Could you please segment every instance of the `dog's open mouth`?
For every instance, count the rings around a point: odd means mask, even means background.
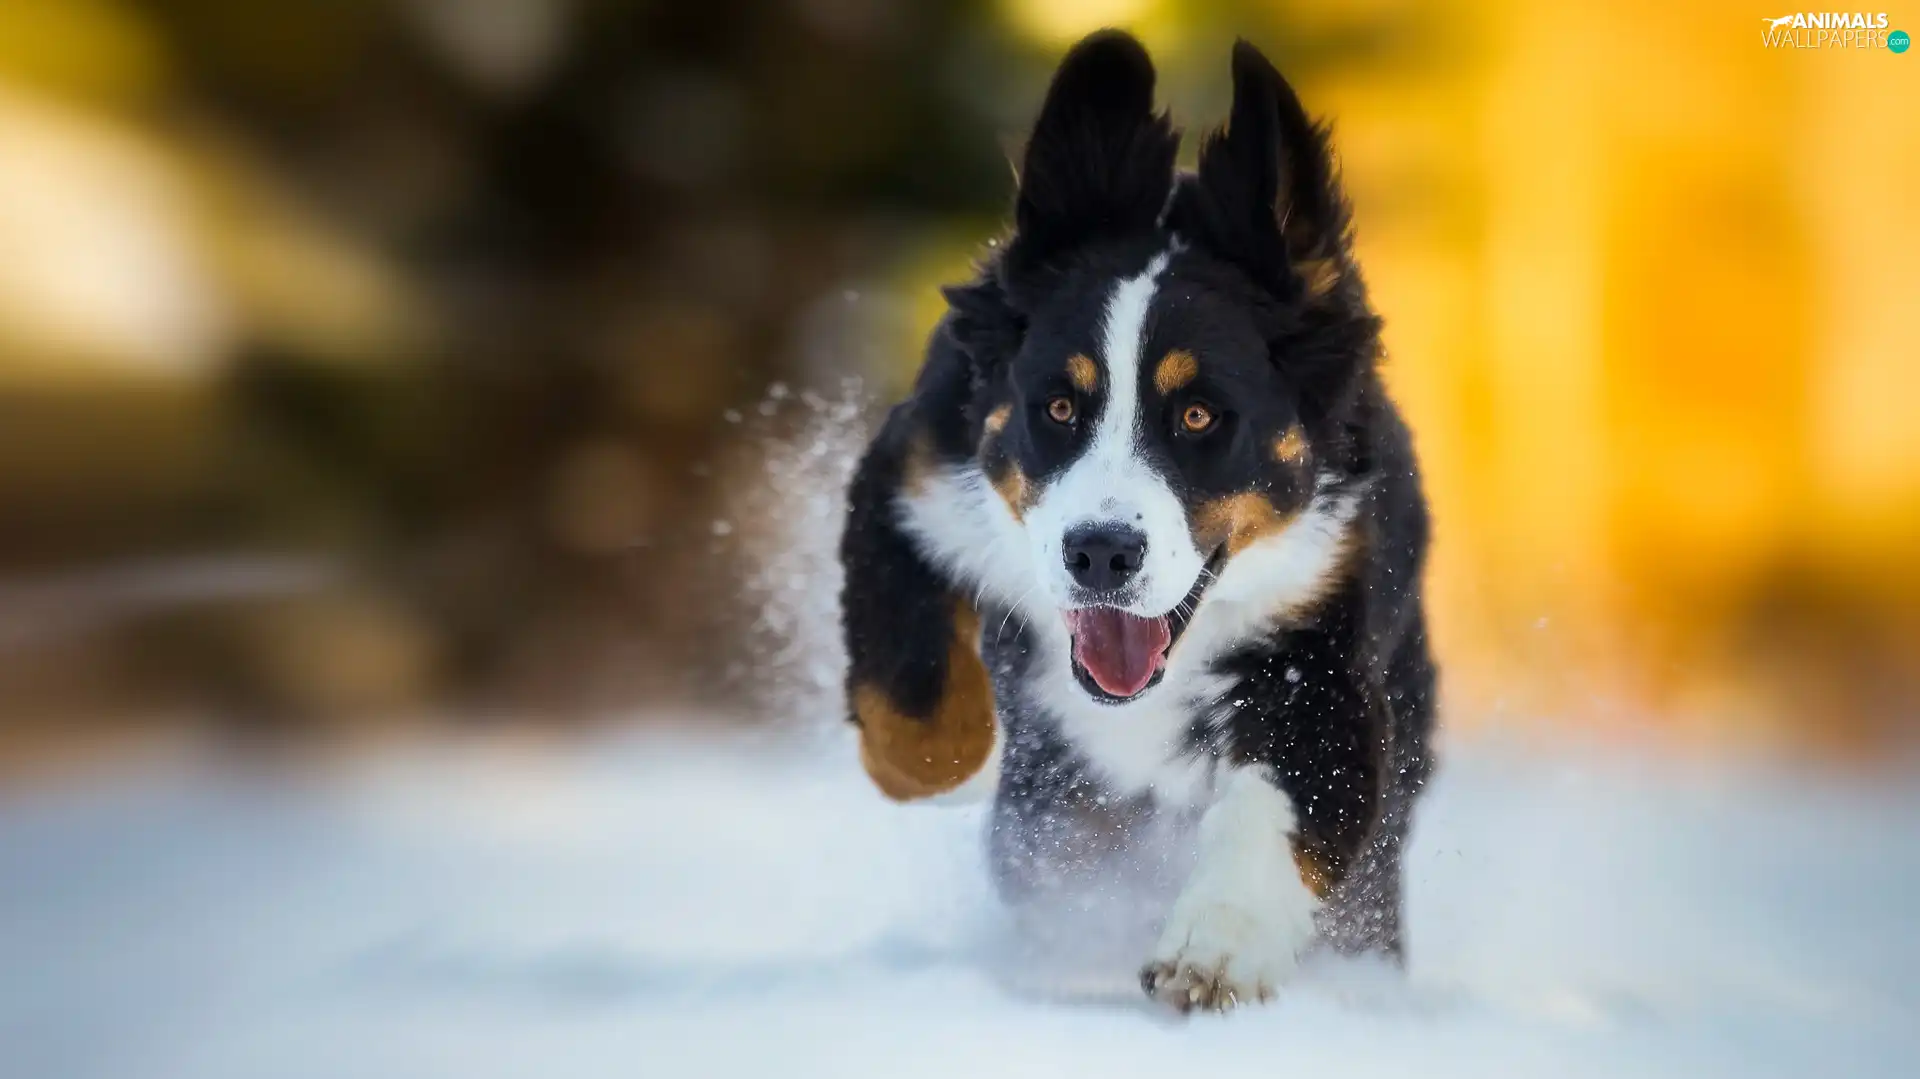
[[[1190,621],[1208,584],[1213,580],[1221,552],[1216,552],[1197,578],[1186,597],[1169,613],[1152,617],[1136,616],[1118,608],[1101,606],[1074,609],[1064,612],[1072,640],[1071,663],[1075,678],[1093,699],[1107,703],[1122,703],[1140,695],[1164,678],[1168,656]]]

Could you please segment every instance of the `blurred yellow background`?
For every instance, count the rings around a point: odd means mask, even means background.
[[[1621,734],[1870,752],[1912,736],[1920,706],[1920,377],[1906,323],[1920,289],[1919,58],[1882,49],[1768,49],[1760,10],[1739,3],[1319,3],[1144,0],[806,1],[690,5],[602,0],[298,0],[277,4],[35,0],[0,5],[0,730],[0,756],[31,760],[159,721],[269,734],[496,715],[543,722],[751,697],[756,649],[726,508],[767,471],[739,464],[793,425],[779,404],[804,394],[837,401],[850,375],[884,398],[908,379],[938,294],[1005,220],[1009,157],[1065,44],[1102,24],[1134,28],[1157,55],[1165,99],[1190,132],[1225,114],[1227,43],[1242,34],[1264,47],[1336,128],[1367,274],[1387,325],[1391,378],[1418,435],[1437,521],[1432,603],[1452,725],[1572,723]]]

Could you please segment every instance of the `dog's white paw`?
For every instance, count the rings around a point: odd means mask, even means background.
[[[1217,903],[1189,912],[1176,911],[1150,961],[1142,970],[1142,986],[1150,996],[1183,1012],[1197,1008],[1220,1011],[1272,999],[1276,990],[1290,978],[1313,937],[1311,914],[1307,913],[1304,928],[1272,910],[1260,913],[1239,904]]]
[[[1237,1006],[1268,1000],[1291,976],[1315,939],[1314,913],[1319,901],[1298,874],[1287,839],[1293,823],[1290,801],[1257,773],[1237,774],[1201,822],[1201,848],[1194,875],[1176,901],[1152,955],[1140,974],[1144,990],[1151,996],[1184,1012],[1197,1008],[1225,1011]]]

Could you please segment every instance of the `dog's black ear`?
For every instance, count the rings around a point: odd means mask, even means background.
[[[945,328],[968,361],[975,388],[1017,352],[1025,333],[1026,318],[1013,306],[992,265],[982,269],[974,283],[944,287],[941,292],[950,306]]]
[[[1330,149],[1328,128],[1310,119],[1292,88],[1253,45],[1240,40],[1232,53],[1234,96],[1229,123],[1203,140],[1195,176],[1182,185],[1168,214],[1168,226],[1187,241],[1240,267],[1257,286],[1280,301],[1270,343],[1276,361],[1303,392],[1305,404],[1322,416],[1340,411],[1378,355],[1379,320],[1371,311],[1351,253],[1351,214]]]
[[[1147,52],[1136,39],[1118,30],[1103,30],[1086,37],[1069,52],[1056,72],[1026,149],[1015,211],[1015,234],[1006,251],[1006,270],[1017,276],[1047,264],[1062,252],[1093,240],[1156,228],[1171,191],[1178,136],[1166,114],[1153,112],[1155,72]]]
[[[1256,47],[1243,40],[1236,43],[1232,58],[1234,93],[1229,123],[1203,140],[1195,180],[1183,188],[1170,215],[1170,225],[1190,240],[1241,266],[1257,283],[1284,300],[1326,301],[1352,276],[1349,252],[1350,212],[1330,151],[1328,129],[1309,118],[1295,92]]]

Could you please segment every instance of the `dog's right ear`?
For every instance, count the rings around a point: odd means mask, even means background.
[[[1103,30],[1086,37],[1067,54],[1056,72],[1028,144],[1020,171],[1014,234],[1005,253],[1005,268],[1015,279],[1047,265],[1065,251],[1094,240],[1155,229],[1172,190],[1178,135],[1166,113],[1153,113],[1155,71],[1146,50],[1136,39],[1119,30]]]
[[[950,313],[944,326],[966,359],[975,390],[1017,352],[1025,333],[1026,319],[1012,304],[998,276],[996,266],[990,264],[982,269],[978,278],[969,284],[943,287],[942,293],[948,303]]]

